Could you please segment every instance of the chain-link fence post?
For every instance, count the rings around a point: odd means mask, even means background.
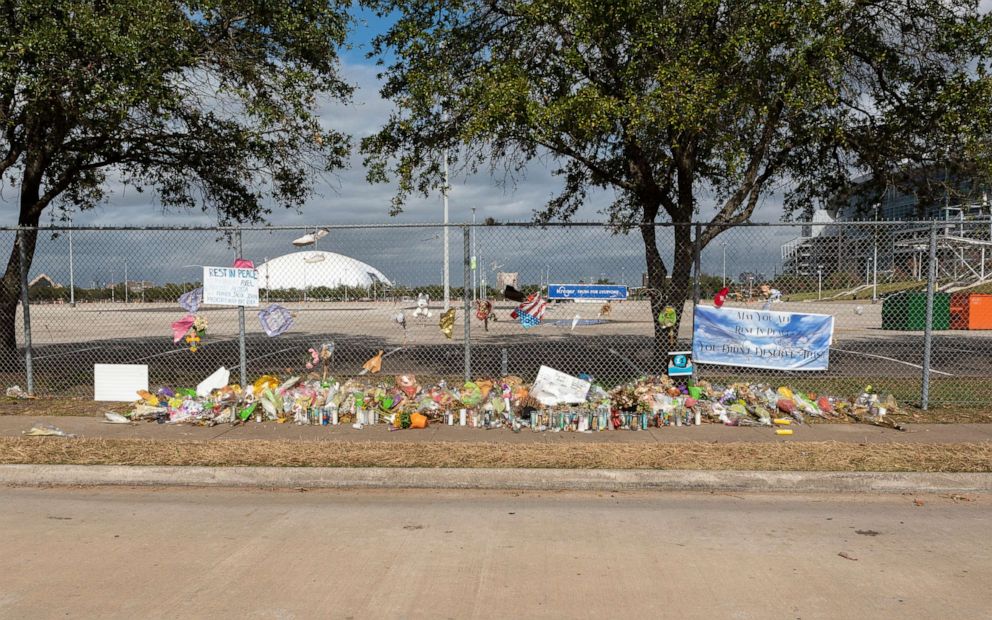
[[[22,317],[23,323],[24,354],[27,390],[29,395],[34,395],[33,357],[30,312],[28,275],[28,271],[26,267],[27,257],[25,246],[25,236],[27,228],[22,226],[18,228],[17,239],[19,254],[19,270],[21,289]]]
[[[695,223],[694,253],[694,265],[693,288],[693,311],[695,314],[695,307],[699,304],[701,295],[700,290],[701,253],[702,223]]]
[[[924,340],[922,370],[921,408],[927,411],[929,402],[930,370],[932,344],[934,293],[937,278],[936,261],[937,231],[937,222],[932,222],[929,241],[929,255],[926,297],[926,306]]]
[[[239,352],[240,374],[241,385],[243,389],[247,386],[246,349],[246,331],[245,308],[243,305],[238,308],[239,316]],[[243,258],[242,229],[239,227],[236,232],[237,238],[237,259]]]
[[[464,378],[466,382],[471,381],[471,323],[470,319],[471,315],[471,296],[468,284],[471,279],[471,228],[467,226],[463,226],[463,267],[463,287],[464,337]]]

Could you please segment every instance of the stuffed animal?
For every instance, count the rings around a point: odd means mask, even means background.
[[[420,317],[431,318],[433,315],[429,308],[430,296],[424,293],[418,293],[417,306],[414,312],[414,317]]]

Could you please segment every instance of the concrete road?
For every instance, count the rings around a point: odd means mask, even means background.
[[[989,534],[991,497],[632,494],[386,491],[336,492],[134,489],[5,489],[0,489],[0,615],[4,618],[725,618],[989,618],[992,612],[992,538]]]

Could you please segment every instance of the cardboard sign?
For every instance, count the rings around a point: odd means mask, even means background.
[[[199,397],[206,397],[210,395],[213,390],[220,389],[228,385],[230,377],[230,371],[223,366],[197,385],[196,392]]]
[[[257,270],[228,267],[215,267],[203,266],[203,303],[210,305],[225,305],[257,307],[259,303],[259,287]]]
[[[148,390],[148,365],[111,364],[94,364],[94,401],[130,402],[138,399],[137,392],[141,390]]]
[[[693,357],[696,363],[788,370],[827,370],[834,323],[834,317],[829,315],[782,312],[736,308],[719,309],[707,306],[697,306],[694,313],[693,334]]]
[[[572,404],[585,402],[591,383],[578,378],[542,365],[529,393],[545,406],[552,406],[558,404]]]

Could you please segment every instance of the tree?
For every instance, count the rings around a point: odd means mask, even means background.
[[[308,197],[314,175],[343,166],[349,139],[336,131],[322,129],[316,114],[319,96],[347,100],[352,90],[338,75],[337,49],[343,44],[349,19],[343,7],[326,0],[208,0],[192,2],[169,0],[7,0],[0,12],[0,181],[18,189],[18,225],[35,228],[46,208],[87,210],[107,199],[109,181],[155,191],[165,210],[215,210],[220,223],[258,222],[270,212],[270,204],[298,208]],[[29,270],[38,231],[26,227],[18,235],[0,283],[0,354],[16,351],[14,318],[20,294],[20,248],[23,243]]]
[[[371,181],[399,180],[394,212],[412,192],[426,193],[442,185],[441,158],[472,173],[489,164],[515,174],[537,157],[556,161],[564,189],[537,214],[538,221],[569,220],[594,187],[612,190],[616,196],[606,213],[618,233],[639,232],[644,245],[652,316],[671,304],[681,318],[697,253],[725,229],[748,221],[762,200],[785,186],[790,204],[834,198],[842,180],[870,171],[882,178],[908,156],[970,163],[975,172],[989,172],[989,17],[978,13],[977,2],[932,0],[722,2],[714,0],[457,0],[440,4],[423,0],[372,0],[377,11],[398,17],[390,30],[374,41],[374,52],[384,64],[382,95],[395,103],[396,110],[380,131],[362,142]],[[667,259],[659,246],[658,226],[671,226],[674,244]],[[698,229],[690,224],[703,205],[716,213]],[[655,332],[662,354],[673,344],[655,321]]]

